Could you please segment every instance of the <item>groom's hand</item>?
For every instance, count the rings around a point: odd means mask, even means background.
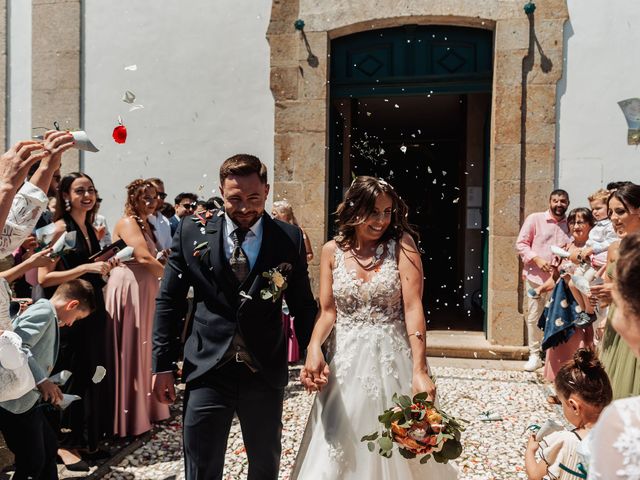
[[[162,373],[154,374],[152,378],[152,389],[158,401],[165,404],[173,404],[176,399],[175,387],[174,382],[174,377],[172,372],[166,372]]]

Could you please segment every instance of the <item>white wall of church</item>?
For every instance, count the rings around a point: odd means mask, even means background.
[[[557,182],[559,187],[569,191],[573,206],[589,206],[586,197],[595,190],[611,181],[624,180],[640,181],[640,148],[627,144],[627,123],[617,102],[624,99],[640,96],[640,64],[637,60],[640,41],[640,2],[633,0],[606,2],[599,0],[568,0],[570,20],[565,26],[565,55],[564,76],[558,87],[558,141],[557,145],[558,171]]]
[[[102,210],[112,225],[121,215],[125,197],[124,186],[133,178],[158,176],[165,181],[169,202],[180,191],[196,191],[205,199],[218,192],[217,172],[221,161],[235,153],[254,153],[269,166],[271,180],[273,168],[274,102],[269,87],[269,69],[270,53],[266,35],[271,9],[271,0],[191,0],[187,2],[158,2],[154,0],[112,0],[108,2],[84,2],[83,125],[101,152],[84,154],[83,169],[93,177],[103,199]],[[120,114],[128,131],[128,139],[124,145],[116,144],[110,136]],[[121,98],[126,89],[136,94],[135,103],[145,107],[131,112]],[[138,66],[135,72],[124,68],[132,65]]]

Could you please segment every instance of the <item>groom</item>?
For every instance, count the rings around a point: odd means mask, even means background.
[[[227,159],[220,168],[220,188],[224,201],[224,214],[185,217],[176,232],[157,301],[153,335],[154,394],[165,404],[175,401],[174,376],[179,350],[179,325],[187,310],[186,296],[190,286],[195,289],[196,314],[184,348],[183,380],[187,383],[184,404],[184,449],[187,480],[222,478],[227,440],[234,413],[239,419],[249,463],[248,480],[268,480],[278,478],[281,444],[283,396],[288,379],[286,340],[283,333],[281,312],[283,291],[295,322],[295,329],[301,348],[306,348],[318,309],[310,288],[302,232],[296,227],[273,219],[263,211],[269,190],[266,166],[255,156],[240,154]]]

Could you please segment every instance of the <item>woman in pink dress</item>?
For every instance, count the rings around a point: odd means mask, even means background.
[[[147,220],[149,214],[154,212],[157,194],[155,188],[145,180],[139,179],[128,184],[124,217],[119,220],[113,231],[114,242],[121,238],[129,246],[133,247],[133,259],[111,271],[105,294],[106,309],[113,325],[116,372],[116,386],[114,432],[121,437],[139,435],[150,430],[153,422],[169,418],[169,407],[158,402],[151,392],[151,338],[156,296],[159,289],[159,280],[163,274],[163,264],[156,259],[157,253],[153,228]]]
[[[572,359],[578,348],[589,348],[593,346],[593,326],[590,324],[583,328],[576,327],[573,334],[565,343],[561,343],[556,346],[546,350],[546,356],[544,372],[545,378],[553,382],[558,371],[565,362]],[[577,208],[570,212],[567,220],[570,232],[572,236],[572,241],[567,250],[572,253],[585,247],[586,242],[589,237],[589,232],[594,225],[594,220],[590,211],[585,208]],[[567,260],[560,265],[559,269],[571,270],[574,266]],[[566,273],[563,277],[566,282],[569,282],[570,275]],[[550,401],[555,401],[555,399],[550,399]]]

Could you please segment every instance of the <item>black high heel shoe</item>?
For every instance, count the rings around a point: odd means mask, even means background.
[[[65,463],[60,455],[57,455],[57,464],[64,464],[66,469],[73,472],[90,472],[90,467],[84,460],[80,460],[77,462],[70,464]]]

